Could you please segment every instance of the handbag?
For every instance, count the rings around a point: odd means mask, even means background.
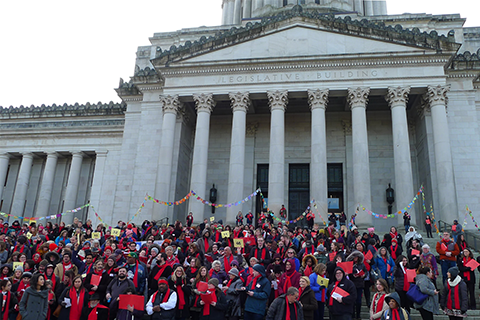
[[[412,301],[417,304],[422,305],[424,301],[430,296],[420,291],[419,287],[415,284],[411,284],[408,291],[407,292],[407,297]]]
[[[16,318],[16,320],[22,320],[22,316],[20,312],[19,312]],[[25,306],[29,305],[28,304],[29,294],[28,294],[25,302]]]

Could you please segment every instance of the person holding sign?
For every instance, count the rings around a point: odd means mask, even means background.
[[[409,264],[406,256],[400,255],[396,260],[394,269],[393,273],[394,277],[394,281],[395,291],[399,294],[400,298],[401,307],[406,309],[410,313],[411,302],[409,298],[408,300],[407,294],[408,289],[409,290],[411,282],[416,282],[412,279],[409,279],[409,275],[408,272],[412,270],[415,274],[415,270],[411,269],[407,269]]]
[[[393,280],[393,274],[392,276],[393,269],[395,265],[393,260],[390,256],[386,248],[384,247],[380,247],[380,248],[377,252],[374,258],[374,262],[375,266],[380,272],[382,278],[386,280],[390,284]]]
[[[119,309],[116,315],[116,320],[142,320],[145,313],[144,308],[144,296],[135,296],[135,287],[128,287],[124,292],[119,298],[119,302],[120,304]],[[131,300],[135,301],[126,301],[126,307],[124,309],[123,303],[125,303],[123,300],[127,299],[127,297],[136,297]],[[141,300],[141,305],[137,307],[136,303],[135,303],[137,299]]]
[[[108,285],[110,282],[110,278],[105,269],[104,268],[104,264],[102,260],[97,260],[94,265],[94,270],[85,277],[84,283],[85,287],[89,292],[90,296],[96,293],[100,296],[100,301],[104,301],[106,296],[106,292]]]
[[[309,276],[310,281],[310,285],[312,289],[315,294],[316,299],[318,308],[314,313],[314,319],[319,320],[324,320],[324,315],[325,301],[327,300],[326,293],[328,285],[329,280],[326,276],[326,271],[327,269],[325,264],[319,262],[314,269],[314,273]]]
[[[203,307],[201,313],[201,320],[225,320],[225,313],[228,307],[226,297],[222,290],[218,287],[219,283],[218,279],[213,278],[208,281],[208,289],[206,294],[202,294],[200,303]]]
[[[190,309],[190,304],[191,286],[187,282],[186,275],[184,270],[182,266],[177,266],[175,270],[168,280],[169,287],[177,292],[177,301],[175,319],[188,319],[190,316],[189,307]]]
[[[439,258],[441,266],[443,279],[443,283],[445,283],[448,277],[447,274],[448,269],[456,266],[456,256],[460,255],[460,250],[458,246],[450,237],[450,233],[446,231],[443,234],[441,241],[437,242],[436,246],[436,250],[439,255]]]
[[[353,251],[347,258],[347,262],[353,262],[353,265],[351,275],[349,277],[354,284],[356,289],[357,297],[355,303],[354,318],[358,319],[361,318],[360,313],[361,310],[362,296],[364,290],[365,284],[364,280],[367,274],[367,270],[364,261],[364,255],[359,251]]]
[[[458,256],[457,261],[457,266],[460,272],[460,275],[466,284],[469,297],[469,309],[476,309],[475,292],[475,284],[476,280],[474,271],[479,264],[475,260],[472,253],[470,249],[467,248],[463,250],[462,254]]]
[[[158,282],[158,291],[153,294],[150,298],[146,306],[146,311],[149,316],[150,314],[152,320],[162,320],[166,319],[170,320],[175,318],[175,309],[177,302],[177,293],[169,288],[167,280],[165,278],[161,278]]]
[[[87,306],[88,307],[83,308],[81,314],[80,320],[103,320],[108,319],[109,315],[109,308],[100,304],[100,302],[101,298],[99,294],[96,293],[90,296],[90,300]]]
[[[264,315],[267,308],[267,303],[270,295],[271,289],[271,283],[266,276],[266,272],[264,267],[258,263],[253,266],[252,276],[252,280],[247,283],[246,287],[242,287],[241,289],[247,292],[247,298],[245,304],[244,320],[259,320],[263,319]]]
[[[334,271],[332,279],[327,291],[328,302],[327,303],[329,310],[330,320],[338,320],[351,319],[353,314],[357,291],[353,282],[346,278],[345,273],[342,268],[337,267]]]

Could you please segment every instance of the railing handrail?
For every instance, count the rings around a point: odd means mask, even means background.
[[[471,232],[468,230],[463,230],[464,235],[467,242],[470,248],[474,249],[476,251],[480,251],[480,236],[475,235]],[[451,230],[452,224],[450,224],[442,220],[439,220],[438,223],[439,231],[442,232],[446,230],[450,232]]]
[[[163,217],[165,218],[161,218],[161,219],[156,221],[157,225],[162,225],[164,220],[166,220],[166,224],[168,225],[168,222],[169,218],[167,217]]]

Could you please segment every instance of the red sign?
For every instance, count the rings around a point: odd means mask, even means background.
[[[349,261],[347,262],[343,262],[337,263],[337,267],[339,267],[343,269],[346,274],[351,274],[353,271],[353,261]]]
[[[123,295],[119,295],[119,309],[127,309],[127,305],[133,306],[135,310],[144,310],[145,308],[145,300],[144,296],[129,294],[121,294]]]

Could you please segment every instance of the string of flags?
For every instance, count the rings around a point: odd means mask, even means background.
[[[86,208],[91,206],[90,204],[86,204],[81,206],[74,209],[68,210],[62,213],[47,216],[43,217],[24,217],[6,213],[4,212],[0,212],[0,215],[11,217],[14,219],[18,219],[30,221],[39,221],[49,219],[56,219],[61,217],[68,213],[75,213],[80,211]]]
[[[473,215],[471,210],[469,208],[467,204],[466,206],[466,210],[467,212],[470,216],[471,217],[474,224],[478,231],[480,231],[480,228],[477,223]]]
[[[410,203],[405,207],[397,212],[390,214],[385,215],[383,214],[378,214],[371,211],[367,209],[363,206],[360,203],[357,207],[356,211],[357,215],[359,211],[364,211],[376,218],[381,218],[385,219],[390,218],[394,218],[396,213],[398,215],[402,215],[406,212],[411,209],[421,194],[423,194],[424,187],[422,185]]]
[[[274,214],[268,207],[266,203],[266,201],[263,194],[259,188],[258,190],[262,200],[263,206],[267,208],[267,211],[270,216],[271,216],[277,221],[287,225],[290,224],[295,223],[300,220],[306,217],[307,211],[308,213],[312,205],[309,205],[303,213],[293,220],[288,220],[282,219],[274,215]]]
[[[193,191],[191,191],[192,195],[199,201],[206,205],[208,205],[217,208],[227,207],[228,208],[233,206],[237,206],[246,202],[247,202],[257,195],[260,192],[260,188],[256,190],[251,194],[243,199],[236,202],[234,202],[226,204],[220,204],[212,203],[206,200],[205,200],[199,196]]]

